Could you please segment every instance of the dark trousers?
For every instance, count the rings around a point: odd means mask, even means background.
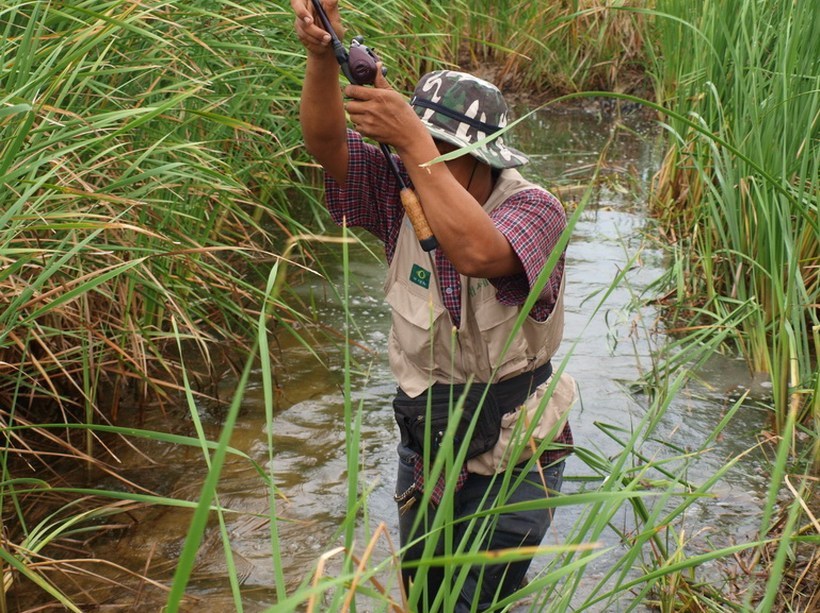
[[[483,610],[520,588],[532,559],[508,563],[472,565],[452,610],[456,613]],[[547,496],[536,466],[514,490],[505,492],[499,499],[503,480],[500,474],[495,479],[471,473],[462,488],[454,496],[453,519],[468,517],[477,511],[489,509],[495,505],[542,499]],[[551,522],[554,511],[548,507],[530,510],[504,513],[492,516],[488,529],[482,536],[481,550],[487,551],[540,545]],[[424,535],[428,525],[432,525],[435,509],[422,509],[420,501],[405,510],[399,509],[399,528],[402,547]],[[453,585],[444,585],[445,569],[441,566],[429,566],[426,575],[426,588],[416,603],[410,602],[412,610],[420,612],[432,611],[432,604],[440,588],[451,590]],[[470,520],[454,523],[450,551],[455,552],[466,535],[468,544],[460,549],[468,552],[484,519],[478,519],[470,529]],[[399,444],[399,462],[396,492],[404,492],[413,482],[412,452]],[[544,468],[544,476],[550,493],[560,491],[565,463],[562,461],[556,465]],[[421,559],[427,539],[422,538],[404,551],[403,562]],[[421,570],[403,566],[402,575],[409,594],[410,583]],[[434,555],[439,556],[445,553],[443,538],[439,538]],[[514,466],[511,484],[516,481],[523,469]],[[414,533],[413,526],[419,513],[425,513]],[[453,575],[454,582],[462,569],[456,568]],[[437,610],[445,611],[440,604]]]

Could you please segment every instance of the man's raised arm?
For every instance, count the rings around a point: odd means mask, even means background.
[[[297,35],[307,51],[307,64],[300,105],[300,119],[305,145],[308,151],[327,172],[342,185],[346,183],[348,158],[346,131],[346,120],[339,80],[339,67],[332,50],[330,35],[322,28],[321,23],[315,14],[310,0],[290,0],[296,17],[295,28]],[[343,33],[336,0],[321,0],[336,33],[341,37]]]

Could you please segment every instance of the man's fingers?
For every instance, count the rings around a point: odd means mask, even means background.
[[[330,35],[322,29],[314,27],[308,28],[302,26],[303,22],[297,19],[296,29],[297,35],[301,42],[310,49],[326,49],[330,43]]]
[[[310,26],[314,21],[310,6],[310,0],[290,0],[291,7],[299,23],[305,26]]]
[[[344,38],[345,30],[342,23],[337,0],[319,0],[323,7],[332,27],[338,38],[342,39]],[[319,21],[318,14],[315,18]],[[330,39],[328,34],[328,36],[328,42]]]
[[[296,21],[295,25],[297,33],[301,41],[307,46],[325,47],[330,44],[331,39],[330,35],[322,26],[314,15],[314,10],[310,0],[291,0],[291,6],[296,16]]]
[[[355,100],[366,100],[372,98],[373,88],[354,84],[347,84],[343,90],[343,94],[348,98]]]

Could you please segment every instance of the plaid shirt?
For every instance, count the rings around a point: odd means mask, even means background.
[[[365,143],[357,132],[348,129],[348,143],[349,159],[346,185],[342,187],[329,175],[325,175],[327,207],[336,224],[365,228],[383,242],[388,263],[392,261],[404,215],[399,193],[401,189],[379,148]],[[493,210],[490,215],[496,226],[508,240],[523,265],[524,272],[517,275],[488,279],[496,289],[496,297],[503,304],[510,306],[523,304],[566,226],[566,215],[561,203],[549,192],[539,189],[529,189],[517,193]],[[461,285],[459,273],[439,249],[435,255],[443,303],[456,327],[460,326]],[[530,314],[536,321],[544,321],[551,312],[559,292],[564,269],[563,253]],[[546,452],[542,458],[547,465],[566,455],[573,442],[569,423],[555,441],[568,448]],[[409,176],[399,157],[394,155],[406,183],[410,183]]]

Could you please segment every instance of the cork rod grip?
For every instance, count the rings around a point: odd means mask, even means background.
[[[410,187],[401,188],[400,197],[406,213],[412,224],[420,244],[423,250],[428,252],[436,248],[438,244],[436,239],[430,227],[420,203],[414,191]]]

